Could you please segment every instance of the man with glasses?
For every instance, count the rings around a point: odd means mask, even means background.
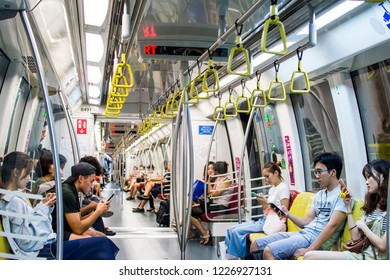
[[[302,229],[298,232],[281,232],[273,234],[269,236],[257,239],[251,244],[250,251],[256,260],[262,258],[272,260],[289,259],[292,257],[297,258],[309,251],[318,249],[329,250],[338,238],[344,226],[346,218],[346,207],[339,195],[340,186],[339,181],[343,165],[341,157],[334,153],[320,153],[314,160],[314,174],[318,180],[321,190],[315,196],[312,203],[312,207],[303,219],[292,214],[284,207],[281,209],[292,222]]]

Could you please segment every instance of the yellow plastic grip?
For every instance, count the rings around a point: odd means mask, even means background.
[[[183,104],[198,104],[199,102],[198,90],[197,90],[195,86],[195,90],[191,91],[191,85],[188,85],[184,87],[182,92],[181,99]],[[187,96],[187,102],[186,99],[186,94]]]
[[[277,9],[276,5],[271,5],[270,10],[270,17],[265,21],[262,34],[261,43],[261,51],[265,53],[269,53],[274,54],[281,56],[285,55],[288,51],[286,40],[286,35],[283,23],[279,21],[279,18],[277,14]],[[281,51],[272,51],[268,50],[266,46],[267,44],[267,40],[268,30],[270,25],[275,25],[277,26],[279,30],[280,36],[283,46],[283,50]]]
[[[309,80],[308,75],[305,71],[294,70],[296,71],[293,71],[290,83],[290,93],[295,93],[302,94],[309,93],[310,91],[310,84]],[[294,88],[294,84],[296,77],[294,76],[301,74],[302,74],[305,80],[306,88],[307,89],[296,89]]]
[[[240,36],[236,36],[236,46],[232,48],[230,52],[228,61],[227,70],[228,74],[232,74],[246,77],[250,75],[250,60],[248,51],[243,47]],[[245,67],[244,71],[233,71],[232,68],[235,53],[241,53],[244,55],[245,61]]]
[[[235,102],[232,101],[232,94],[229,94],[229,100],[225,103],[224,110],[225,114],[225,118],[232,117],[236,117],[238,114],[237,110],[237,106]],[[228,107],[231,105],[233,108],[233,112],[232,114],[228,114]]]
[[[113,87],[129,88],[128,89],[133,87],[134,85],[134,81],[132,69],[130,65],[131,64],[126,63],[126,55],[122,53],[122,62],[118,63],[114,72],[112,83]],[[128,72],[129,80],[128,82],[127,79],[123,74],[123,68],[126,68]],[[118,83],[122,78],[123,80],[123,84]]]
[[[267,102],[266,98],[265,91],[260,89],[260,83],[258,80],[257,84],[257,88],[252,91],[251,96],[250,103],[253,108],[265,108],[267,104]],[[258,101],[260,98],[261,97],[263,102],[262,104],[258,103]]]
[[[285,87],[283,82],[278,81],[278,78],[270,83],[270,85],[268,93],[268,99],[271,101],[285,101],[286,99],[286,92]],[[282,86],[281,87],[282,93],[282,97],[280,98],[272,97],[272,90],[278,85]]]
[[[219,105],[215,107],[213,115],[213,119],[217,121],[222,121],[226,120],[226,112],[224,107],[220,105]],[[222,117],[219,116],[222,115]]]
[[[239,113],[250,113],[251,109],[251,104],[249,98],[244,95],[245,93],[245,86],[246,85],[242,84],[242,92],[241,96],[238,97],[236,101],[236,106],[238,114]],[[248,107],[246,108],[248,109],[239,109],[239,104],[242,102],[246,102]]]
[[[213,61],[214,60],[210,59],[208,61],[208,68],[205,72],[202,83],[202,91],[207,92],[205,93],[211,92],[215,92],[219,91],[219,81],[218,74],[215,68],[214,69]],[[215,82],[215,86],[213,89],[209,87],[208,82],[207,84],[207,79],[209,75],[213,75],[214,77]]]

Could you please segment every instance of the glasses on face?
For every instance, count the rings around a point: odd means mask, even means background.
[[[315,171],[313,172],[315,176],[320,176],[323,172],[327,172],[330,170],[326,169],[322,169],[324,170],[319,169],[315,169],[317,170],[313,170]]]

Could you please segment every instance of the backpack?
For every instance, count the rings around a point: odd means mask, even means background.
[[[170,206],[169,201],[161,201],[160,204],[160,206],[157,212],[156,217],[156,221],[159,225],[160,226],[169,226],[170,222]]]

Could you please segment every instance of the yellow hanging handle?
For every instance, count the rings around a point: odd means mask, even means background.
[[[133,87],[134,85],[134,81],[132,69],[130,65],[131,64],[126,63],[126,55],[122,53],[122,62],[118,63],[114,72],[112,85],[113,87],[126,88],[128,89]],[[127,80],[126,76],[123,75],[123,68],[127,69],[129,80]],[[120,80],[123,80],[123,84],[119,84]]]
[[[221,96],[219,92],[218,94],[219,102],[218,106],[215,107],[213,115],[213,119],[217,121],[222,121],[226,120],[226,113],[225,106],[224,108],[221,104]]]
[[[237,107],[236,103],[232,101],[232,90],[229,86],[229,100],[226,102],[224,107],[225,115],[226,118],[231,117],[236,117],[238,115],[237,111]],[[230,115],[228,112],[228,107],[232,105],[233,111]]]
[[[215,92],[219,91],[219,81],[218,74],[215,68],[214,67],[214,63],[212,59],[210,58],[208,61],[208,68],[205,72],[202,83],[202,91],[207,92],[205,93],[211,92]],[[209,87],[208,82],[207,84],[207,79],[209,75],[213,75],[214,77],[215,82],[215,86],[213,89]]]
[[[238,97],[236,101],[236,106],[238,114],[239,113],[250,113],[251,109],[251,104],[249,98],[245,96],[245,85],[244,81],[241,81],[242,88],[242,92],[241,96]],[[247,109],[239,109],[239,104],[242,102],[247,103]]]
[[[236,46],[232,48],[230,52],[228,61],[227,70],[228,74],[232,74],[246,77],[250,75],[250,60],[248,50],[247,50],[243,47],[242,40],[240,35],[239,33],[236,37]],[[244,71],[233,71],[232,68],[234,57],[236,53],[242,53],[245,59],[245,67],[246,67]],[[237,26],[236,24],[236,28],[238,28]],[[237,32],[240,33],[242,32]]]
[[[298,49],[297,51],[298,59],[298,70],[293,71],[292,76],[290,82],[290,93],[304,94],[310,92],[310,84],[307,72],[302,70],[302,58],[303,52]],[[296,77],[296,75],[303,75],[305,81],[306,87],[306,89],[298,89],[294,88],[294,84]]]
[[[285,55],[288,51],[286,40],[286,35],[283,23],[279,21],[279,17],[278,17],[276,4],[270,6],[270,17],[265,21],[261,40],[261,51],[265,53],[269,53],[274,54],[281,56]],[[266,46],[267,44],[267,37],[270,24],[271,25],[276,25],[279,29],[280,36],[283,46],[283,50],[281,51],[272,51],[268,50]]]
[[[279,72],[278,74],[279,69],[279,65],[275,60],[274,64],[275,68],[275,80],[270,83],[270,85],[268,93],[268,99],[271,101],[285,101],[286,99],[286,92],[285,88],[284,83],[279,81]],[[272,97],[272,92],[274,88],[274,87],[278,86],[279,84],[281,87],[282,93],[282,97],[280,98]]]
[[[191,85],[188,85],[184,87],[182,92],[181,99],[183,104],[198,104],[199,102],[198,90],[197,90],[195,86],[196,91],[191,92]],[[191,95],[192,94],[194,95]]]
[[[265,92],[264,90],[261,90],[260,85],[260,80],[261,74],[258,73],[260,72],[256,72],[257,80],[257,88],[252,91],[251,96],[250,103],[253,108],[265,108],[267,104],[267,102]],[[262,104],[257,101],[261,100],[263,101]]]

